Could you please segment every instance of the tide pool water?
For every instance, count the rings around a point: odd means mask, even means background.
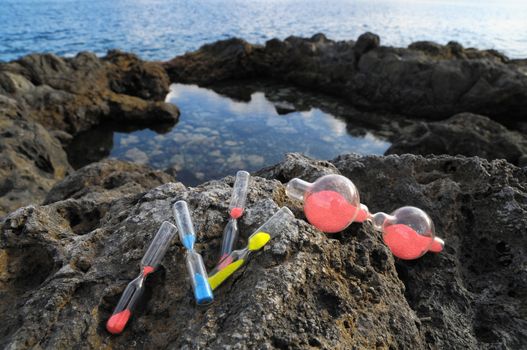
[[[174,170],[178,179],[188,185],[195,185],[211,179],[215,179],[234,174],[240,169],[254,171],[281,161],[287,152],[299,152],[318,159],[331,159],[340,154],[354,152],[362,154],[383,154],[391,144],[367,132],[362,136],[352,136],[348,131],[346,121],[315,108],[300,112],[296,111],[282,115],[278,113],[274,104],[261,92],[253,92],[248,102],[237,101],[221,95],[211,90],[191,85],[173,84],[167,100],[175,103],[181,110],[180,120],[168,133],[160,134],[148,129],[127,133],[114,133],[110,157],[146,164],[157,168]]]
[[[274,37],[284,38],[290,35],[307,36],[322,32],[335,39],[354,39],[366,30],[380,34],[383,44],[394,46],[405,46],[416,40],[432,40],[443,44],[455,39],[465,46],[497,49],[512,57],[527,57],[527,0],[353,0],[349,1],[289,0],[148,0],[1,0],[0,5],[0,60],[10,60],[32,52],[50,52],[68,56],[87,49],[103,55],[108,49],[117,48],[136,53],[146,59],[165,60],[197,48],[202,44],[231,37],[241,37],[251,42],[262,43]]]

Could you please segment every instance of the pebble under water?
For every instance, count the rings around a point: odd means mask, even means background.
[[[148,165],[162,169],[173,169],[179,180],[188,185],[195,185],[208,180],[234,174],[239,169],[253,171],[278,162],[289,152],[300,152],[314,158],[330,159],[340,154],[352,152],[363,154],[383,154],[390,144],[367,131],[359,136],[352,136],[348,131],[346,121],[316,108],[310,108],[305,111],[298,111],[290,104],[283,102],[271,102],[263,92],[252,92],[248,101],[240,101],[225,97],[209,89],[201,88],[194,85],[173,84],[167,100],[177,104],[181,111],[180,121],[169,131],[162,135],[147,129],[127,133],[115,131],[110,157]],[[287,96],[291,91],[287,88],[278,88],[275,96]]]

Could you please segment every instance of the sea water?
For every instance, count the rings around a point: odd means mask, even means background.
[[[322,32],[335,39],[353,39],[367,30],[381,35],[383,45],[406,46],[416,40],[432,40],[444,44],[453,39],[466,46],[499,50],[512,57],[527,57],[527,1],[521,0],[353,0],[349,1],[291,0],[162,0],[0,0],[0,60],[10,60],[32,52],[49,52],[70,56],[86,49],[102,55],[109,49],[116,48],[136,53],[145,59],[166,60],[209,42],[236,36],[258,44],[274,37],[284,38],[290,35],[307,36]]]

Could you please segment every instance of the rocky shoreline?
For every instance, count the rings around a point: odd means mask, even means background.
[[[366,32],[355,41],[333,41],[320,34],[308,38],[290,37],[284,40],[273,39],[262,45],[253,45],[241,39],[232,39],[216,42],[163,63],[168,74],[174,82],[197,84],[242,100],[248,97],[247,89],[237,89],[232,87],[246,82],[268,80],[326,94],[346,102],[350,107],[344,113],[351,121],[365,123],[381,131],[394,144],[387,153],[441,154],[477,156],[489,159],[503,158],[516,165],[527,166],[526,150],[527,116],[527,61],[510,59],[496,51],[465,48],[453,41],[443,46],[432,42],[416,42],[405,48],[381,47],[379,36]]]
[[[503,158],[516,165],[526,166],[527,100],[527,61],[511,60],[495,51],[466,49],[452,42],[445,46],[428,42],[417,42],[405,49],[380,46],[380,37],[366,32],[355,41],[333,41],[320,34],[308,39],[293,37],[283,40],[271,40],[264,45],[252,45],[240,39],[232,39],[206,45],[197,51],[177,57],[167,62],[145,62],[132,54],[114,51],[101,58],[85,51],[72,58],[63,58],[50,54],[33,54],[8,63],[0,63],[0,155],[3,163],[0,172],[0,217],[21,206],[41,202],[53,185],[76,168],[104,158],[111,148],[113,128],[129,130],[146,126],[158,131],[166,130],[178,120],[179,110],[172,104],[163,102],[171,82],[192,83],[208,86],[221,93],[244,99],[247,89],[235,87],[248,81],[273,81],[327,94],[340,99],[349,105],[347,110],[337,110],[355,125],[363,124],[385,136],[393,144],[388,153],[441,154],[479,156],[488,159]],[[303,108],[294,102],[284,104],[291,108]],[[483,116],[465,114],[453,115],[466,112],[483,113]],[[94,140],[98,147],[88,147]],[[276,101],[279,110],[282,101]]]
[[[146,62],[131,54],[112,50],[103,58],[84,52],[71,59],[36,53],[8,63],[0,63],[0,266],[0,346],[7,349],[136,348],[263,348],[267,349],[332,348],[421,348],[520,349],[527,344],[527,141],[527,61],[509,59],[496,52],[462,48],[459,44],[414,43],[408,48],[382,47],[377,36],[368,32],[354,41],[335,42],[320,34],[308,39],[293,37],[256,46],[239,39],[221,41],[166,62]],[[74,171],[74,155],[96,160],[102,156],[89,154],[83,145],[71,147],[73,138],[109,123],[160,130],[178,121],[179,108],[164,101],[171,82],[196,83],[233,97],[248,93],[232,87],[246,82],[269,80],[323,93],[349,103],[348,119],[375,126],[393,143],[386,156],[343,155],[331,161],[312,160],[292,153],[281,163],[256,172],[248,197],[249,208],[240,225],[243,233],[250,232],[282,205],[291,206],[298,220],[217,292],[217,301],[209,308],[196,308],[185,279],[181,244],[174,241],[160,271],[152,276],[144,302],[125,333],[115,338],[104,331],[104,324],[126,284],[136,271],[146,243],[164,219],[171,218],[170,205],[180,198],[189,201],[198,230],[198,247],[210,269],[217,258],[233,177],[226,177],[189,189],[165,172],[120,161],[100,160]],[[283,184],[295,176],[310,180],[327,173],[341,173],[355,182],[372,211],[389,211],[403,205],[415,205],[429,212],[447,245],[444,253],[406,262],[393,258],[378,233],[367,226],[353,225],[340,234],[326,236],[306,223],[300,209],[286,199]],[[304,108],[303,104],[276,99],[281,112]]]
[[[0,217],[21,206],[33,203],[40,203],[54,184],[72,171],[65,149],[74,136],[104,122],[125,123],[130,126],[158,126],[177,123],[180,111],[172,104],[163,102],[169,88],[170,80],[160,64],[142,61],[132,54],[112,51],[106,57],[98,58],[93,53],[81,53],[73,58],[63,58],[50,54],[33,54],[9,63],[0,63],[0,157],[2,164],[0,176]]]
[[[379,110],[432,120],[448,118],[457,113],[470,112],[498,119],[525,120],[527,113],[527,63],[521,60],[511,60],[493,50],[464,49],[459,43],[451,42],[446,46],[430,42],[416,42],[405,48],[382,47],[378,35],[366,32],[355,41],[332,41],[321,33],[309,38],[290,37],[282,41],[277,39],[270,40],[264,45],[253,45],[241,39],[231,39],[204,46],[200,49],[163,63],[172,80],[184,83],[196,83],[202,85],[210,85],[221,81],[270,78],[319,91],[346,99],[352,105],[372,110]]]

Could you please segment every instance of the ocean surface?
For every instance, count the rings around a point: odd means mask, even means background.
[[[322,32],[335,39],[354,39],[363,32],[370,31],[379,34],[384,45],[403,46],[418,40],[432,40],[441,43],[456,40],[465,46],[500,50],[511,57],[527,57],[527,0],[353,0],[349,1],[287,0],[123,0],[0,0],[0,60],[10,60],[32,52],[50,52],[68,56],[87,49],[103,55],[108,49],[116,48],[134,52],[146,59],[165,60],[190,50],[194,50],[206,43],[235,36],[243,38],[251,42],[262,43],[273,37],[284,38],[290,35],[307,36]]]

